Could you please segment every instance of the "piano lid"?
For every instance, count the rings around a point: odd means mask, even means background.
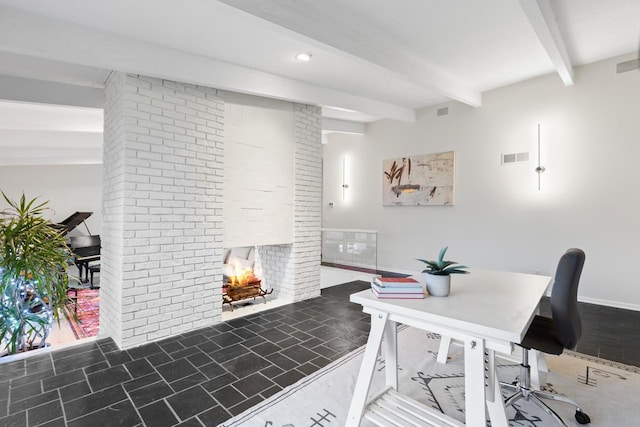
[[[70,216],[60,223],[54,225],[61,230],[62,230],[63,234],[67,234],[74,229],[88,218],[94,213],[92,212],[76,212]]]

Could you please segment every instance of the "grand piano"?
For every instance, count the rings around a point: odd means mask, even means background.
[[[80,277],[83,283],[89,283],[89,272],[93,266],[89,266],[91,262],[100,262],[100,254],[101,242],[99,234],[94,236],[88,236],[70,237],[70,247],[74,255],[74,262],[78,269]],[[84,271],[85,276],[82,280],[83,271]],[[93,283],[91,283],[91,288],[93,288]]]
[[[99,235],[91,235],[89,228],[84,221],[92,215],[92,212],[76,212],[60,223],[52,225],[58,229],[65,235],[83,223],[89,234],[88,236],[69,237],[69,245],[74,256],[74,262],[77,267],[79,272],[79,276],[83,283],[89,283],[89,272],[91,268],[95,269],[96,265],[90,267],[90,263],[99,262],[100,258],[101,240]],[[90,287],[93,288],[93,282]],[[82,279],[83,273],[85,277]]]

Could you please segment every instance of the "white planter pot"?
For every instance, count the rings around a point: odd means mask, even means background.
[[[426,274],[426,287],[428,292],[430,296],[445,297],[450,294],[450,275],[438,275]]]

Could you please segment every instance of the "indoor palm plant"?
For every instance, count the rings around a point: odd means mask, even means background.
[[[60,313],[68,317],[65,307],[69,278],[66,272],[70,251],[60,231],[53,227],[42,215],[47,209],[47,202],[40,203],[35,199],[27,201],[23,195],[17,203],[1,192],[9,207],[0,212],[0,355],[7,353],[11,354],[43,346],[50,330],[53,319],[59,320]]]
[[[421,272],[427,273],[426,280],[427,291],[433,296],[448,296],[450,292],[450,274],[464,274],[469,273],[463,269],[468,268],[468,267],[459,264],[455,261],[443,260],[448,247],[446,246],[441,248],[438,258],[436,261],[422,259],[417,259],[426,265],[425,269]]]

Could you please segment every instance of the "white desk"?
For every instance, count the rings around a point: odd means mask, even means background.
[[[352,294],[350,300],[363,306],[363,311],[371,315],[371,329],[351,404],[346,425],[352,427],[358,426],[363,417],[383,425],[396,425],[380,421],[382,416],[401,417],[398,425],[408,426],[447,425],[460,425],[456,421],[401,396],[398,392],[397,369],[386,369],[385,373],[388,390],[368,404],[367,397],[376,362],[377,354],[384,335],[386,367],[397,366],[397,348],[396,325],[401,323],[451,337],[464,342],[465,374],[465,409],[467,426],[485,426],[485,403],[488,410],[493,427],[508,426],[494,365],[494,351],[511,354],[513,343],[520,343],[535,315],[536,309],[550,282],[551,277],[513,273],[471,270],[469,275],[452,275],[451,294],[447,297],[427,297],[423,300],[378,299],[368,290]]]

